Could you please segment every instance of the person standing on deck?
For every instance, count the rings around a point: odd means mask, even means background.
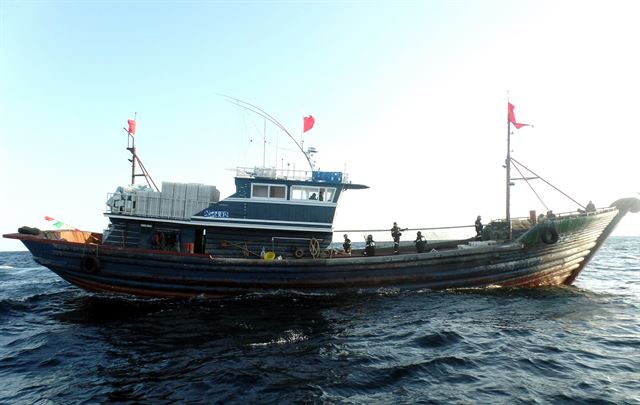
[[[419,254],[425,251],[426,243],[427,243],[426,238],[420,233],[422,232],[418,230],[415,242],[416,250]]]
[[[482,216],[478,215],[476,220],[475,223],[476,237],[480,237],[482,233],[483,227],[483,225],[481,221],[481,217]]]
[[[394,254],[399,254],[400,236],[402,235],[401,231],[406,231],[407,229],[408,228],[403,229],[399,228],[397,224],[397,222],[394,222],[392,227],[390,231],[393,238],[394,244]]]
[[[592,200],[590,200],[586,207],[586,212],[590,213],[591,212],[596,212],[596,208]]]

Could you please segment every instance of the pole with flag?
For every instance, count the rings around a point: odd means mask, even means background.
[[[137,111],[134,114],[134,119],[128,119],[128,131],[127,129],[128,137],[128,145],[127,149],[133,154],[131,161],[132,165],[131,174],[131,185],[135,184],[136,170],[136,160],[137,160],[135,144],[135,133],[136,127]]]
[[[511,166],[510,144],[511,126],[512,123],[518,130],[524,126],[532,126],[529,124],[517,123],[514,112],[515,106],[508,101],[508,118],[507,122],[508,126],[507,149],[507,154],[505,163],[506,169],[506,220],[509,227],[509,239],[511,239],[510,207],[510,187],[512,186],[510,172]]]
[[[132,155],[131,159],[128,160],[131,162],[131,184],[134,185],[136,177],[144,177],[147,183],[150,187],[154,187],[158,192],[159,190],[157,186],[146,169],[139,157],[135,145],[135,137],[136,127],[137,111],[134,115],[134,119],[127,119],[128,128],[122,128],[127,132],[128,138],[127,145],[127,149]],[[136,166],[140,166],[141,174],[137,174]]]
[[[303,116],[303,126],[301,136],[301,143],[303,152],[310,164],[312,171],[314,170],[314,164],[311,160],[311,147],[306,153],[304,150],[304,142],[303,135],[308,131],[313,128],[315,122],[315,118],[311,115],[307,116]]]

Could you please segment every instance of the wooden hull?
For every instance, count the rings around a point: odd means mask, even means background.
[[[13,234],[3,236],[22,240],[38,263],[50,269],[67,281],[88,291],[118,293],[152,297],[189,297],[200,296],[215,297],[284,290],[306,293],[329,292],[375,291],[382,288],[417,289],[437,289],[503,287],[530,287],[571,284],[629,209],[619,207],[595,214],[562,218],[547,224],[538,224],[513,242],[436,252],[367,257],[355,256],[348,257],[271,261],[256,259],[215,258],[208,255],[162,252],[47,239],[33,235]],[[556,237],[548,239],[550,229]]]

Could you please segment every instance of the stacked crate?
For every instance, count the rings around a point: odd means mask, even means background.
[[[174,196],[175,183],[171,182],[162,182],[161,194],[159,212],[159,216],[165,218],[171,217],[172,213],[173,202]]]
[[[130,186],[126,188],[119,187],[114,194],[110,195],[107,203],[109,211],[113,213],[146,217],[181,219],[187,219],[207,208],[213,202],[219,201],[220,194],[215,186],[193,183],[162,182],[161,192],[155,192],[145,188]]]
[[[174,183],[174,191],[171,212],[171,217],[174,218],[183,219],[185,216],[186,183]]]
[[[156,217],[160,216],[161,193],[157,192],[149,192],[147,198],[147,213],[146,211],[147,216]]]
[[[153,192],[145,191],[139,191],[134,196],[134,201],[135,209],[134,214],[142,216],[146,216],[148,211],[148,206],[149,194]]]

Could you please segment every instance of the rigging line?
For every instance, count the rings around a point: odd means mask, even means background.
[[[460,225],[458,226],[434,227],[427,227],[407,228],[406,231],[421,230],[436,230],[453,229],[470,228],[476,225]],[[361,230],[363,229],[357,230],[352,230],[348,229],[344,230],[334,230],[333,232],[337,233],[344,232],[388,232],[391,230],[387,228],[388,229],[379,229]]]
[[[549,210],[549,209],[535,190],[532,185],[529,181],[524,175],[520,169],[517,164],[514,164],[514,167],[520,174],[532,191],[536,196],[548,212]]]
[[[220,93],[213,93],[221,96],[233,101],[235,101],[235,104],[244,108],[248,109],[261,116],[268,119],[275,125],[282,129],[283,131],[291,136],[284,126],[284,125],[280,123],[277,119],[259,107],[247,102],[234,97],[230,96]],[[246,106],[252,107],[252,109],[247,107]]]
[[[247,112],[248,108],[244,107],[237,104],[240,107],[242,107],[246,115],[250,121],[256,131],[256,133],[260,134],[260,131],[250,115]]]
[[[226,100],[229,102],[236,105],[241,108],[252,112],[268,120],[279,128],[289,136],[294,142],[299,149],[303,154],[307,160],[309,164],[312,171],[313,171],[313,166],[308,156],[304,151],[301,146],[291,135],[282,124],[281,124],[276,120],[267,114],[262,112],[262,110],[255,106],[256,109],[251,108],[241,104],[241,103],[245,103],[239,100],[234,103],[232,101]]]
[[[268,120],[279,128],[290,136],[291,136],[287,131],[285,127],[277,121],[272,121],[271,117],[262,113],[260,109],[256,107],[256,109],[248,107],[236,101],[235,103],[229,100],[226,101],[228,102],[242,108],[246,111],[247,110],[252,112]]]
[[[585,206],[584,206],[568,195],[553,185],[537,174],[523,164],[519,162],[515,159],[513,157],[510,159],[530,172],[534,175],[538,177],[548,185],[550,186],[575,203],[581,207],[581,208],[586,209]]]
[[[220,93],[213,93],[226,98],[235,101],[237,105],[250,110],[259,115],[267,119],[286,133],[304,155],[312,171],[313,171],[313,165],[308,155],[304,151],[302,147],[282,124],[276,119],[265,111],[258,107],[252,104],[242,100]]]
[[[143,172],[145,179],[150,187],[153,183],[153,187],[159,192],[160,191],[155,182],[146,168],[137,154],[136,154],[135,158],[138,162]],[[150,184],[149,180],[150,181],[152,182]]]

